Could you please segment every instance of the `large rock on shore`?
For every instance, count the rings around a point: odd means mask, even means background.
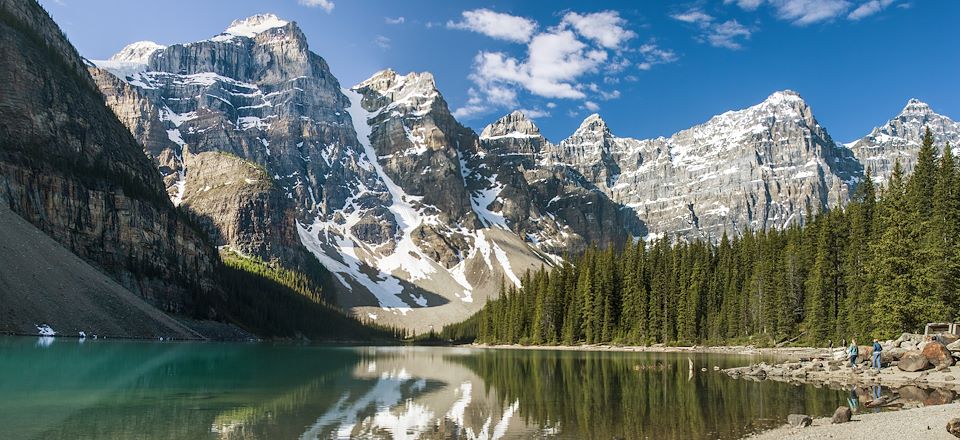
[[[847,406],[841,406],[836,409],[833,415],[831,422],[832,424],[846,423],[850,421],[852,413],[851,409]]]
[[[924,356],[922,352],[915,350],[909,351],[903,354],[897,366],[901,370],[907,372],[914,372],[922,370],[929,367],[930,363],[927,357]]]
[[[796,427],[807,427],[811,425],[813,421],[811,417],[807,415],[803,414],[789,414],[787,420],[790,425]]]
[[[907,351],[907,350],[898,347],[894,348],[886,349],[881,352],[881,363],[887,365],[894,361],[899,361],[902,357]]]
[[[915,345],[925,340],[925,336],[921,334],[909,333],[904,333],[893,342],[897,346],[901,346],[905,343],[912,343]]]
[[[947,423],[946,428],[948,432],[958,438],[960,438],[960,418],[953,418]]]
[[[952,351],[960,351],[960,340],[947,344],[947,348]]]
[[[939,342],[933,341],[929,341],[923,348],[921,353],[931,364],[938,368],[944,368],[952,366],[954,362],[951,352],[946,346]]]

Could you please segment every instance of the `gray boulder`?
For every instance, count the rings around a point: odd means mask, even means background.
[[[846,406],[839,406],[835,411],[832,418],[831,423],[836,424],[849,422],[852,416],[852,412],[850,408]]]
[[[960,418],[953,418],[948,422],[946,426],[946,430],[955,437],[960,438]]]
[[[912,350],[914,351],[909,351],[903,354],[897,365],[897,368],[906,372],[914,372],[922,370],[931,366],[929,361],[919,350]]]
[[[807,415],[803,414],[789,414],[787,420],[790,425],[796,427],[807,427],[811,425],[813,421],[811,417]]]

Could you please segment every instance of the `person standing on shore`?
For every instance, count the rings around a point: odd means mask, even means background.
[[[856,344],[856,340],[851,338],[851,344],[848,349],[848,354],[850,361],[850,365],[851,369],[856,368],[856,361],[859,354],[858,346]]]
[[[881,368],[881,352],[883,349],[881,345],[877,339],[874,339],[872,358],[873,358],[872,366],[878,370],[882,369]]]

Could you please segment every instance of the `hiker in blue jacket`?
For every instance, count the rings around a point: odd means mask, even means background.
[[[856,368],[856,361],[858,357],[859,353],[858,347],[855,339],[851,339],[851,344],[848,348],[848,352],[850,363],[850,368]]]
[[[874,339],[873,350],[873,355],[872,353],[873,359],[872,366],[878,370],[882,369],[881,368],[881,353],[883,349],[881,345],[877,339]]]

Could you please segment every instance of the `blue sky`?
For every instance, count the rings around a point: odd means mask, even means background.
[[[40,0],[84,57],[104,60],[130,42],[149,39],[165,45],[206,39],[224,30],[232,20],[268,11],[298,23],[306,34],[312,50],[325,58],[342,84],[349,87],[388,66],[400,72],[431,71],[442,93],[462,123],[478,129],[515,108],[529,110],[547,137],[555,142],[569,135],[588,114],[598,111],[617,135],[642,138],[664,136],[707,120],[709,116],[758,103],[775,90],[788,89],[799,91],[834,138],[845,142],[861,137],[899,112],[909,98],[917,97],[951,118],[960,119],[960,41],[956,29],[960,2],[952,0],[722,0],[682,2],[640,1],[523,1],[359,0],[205,1]]]

